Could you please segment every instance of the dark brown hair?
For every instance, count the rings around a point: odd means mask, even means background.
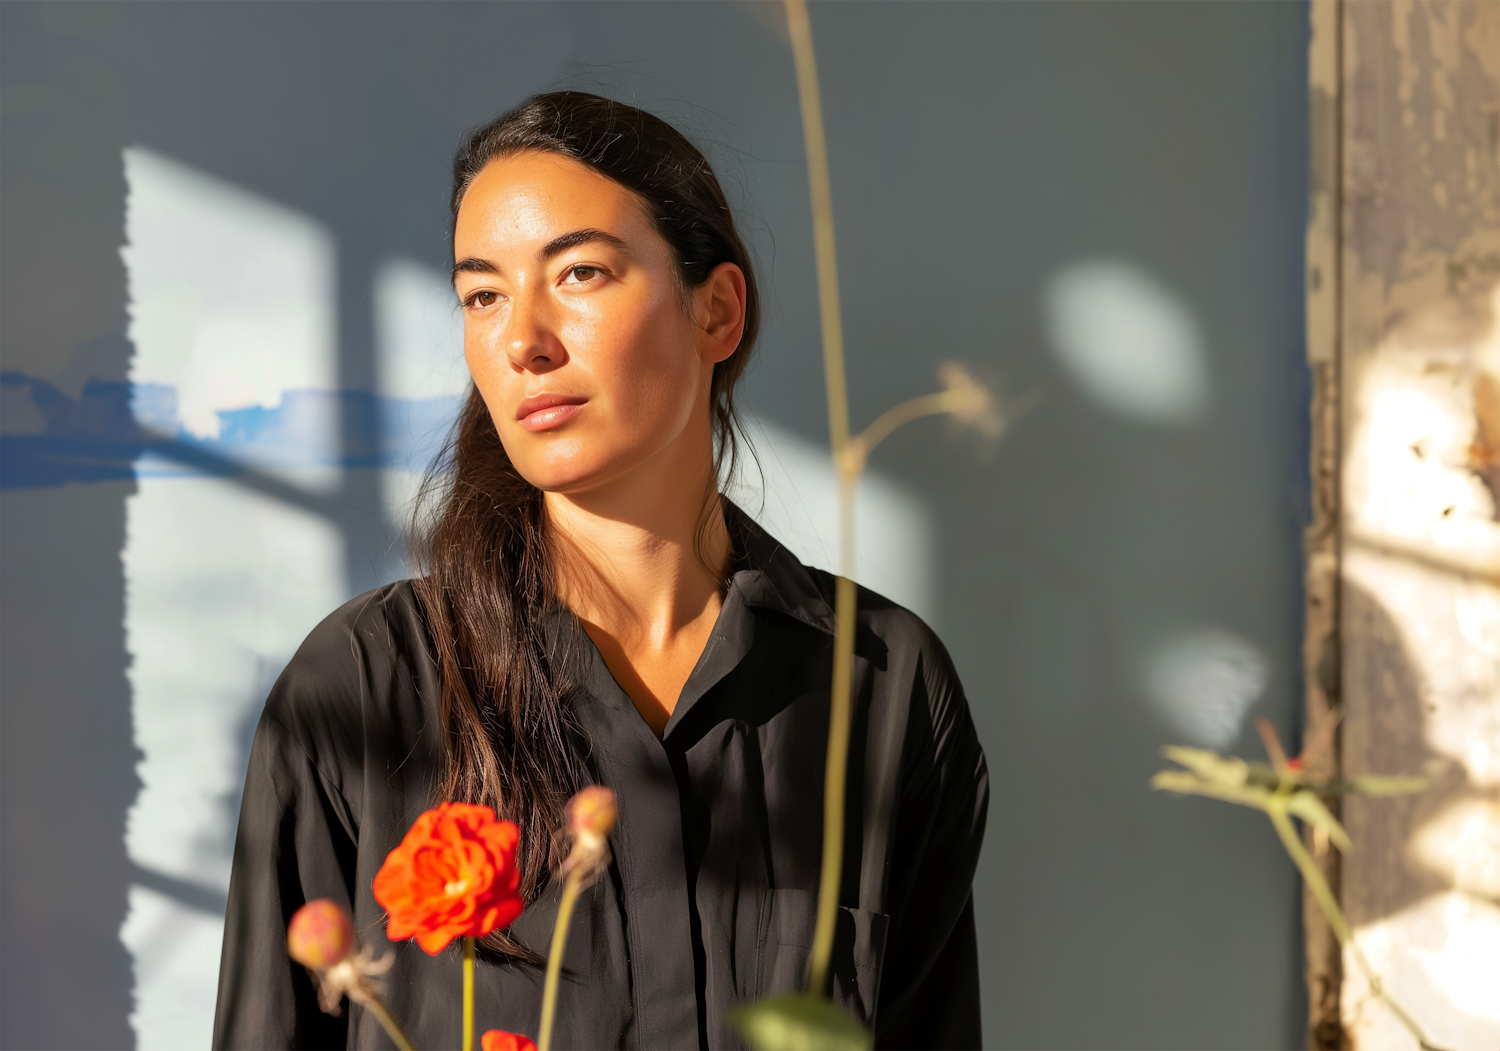
[[[479,391],[472,388],[444,453],[423,486],[413,531],[416,557],[424,572],[414,584],[433,639],[440,677],[445,756],[438,798],[488,804],[521,827],[519,858],[524,896],[531,902],[544,890],[565,846],[560,833],[562,808],[571,794],[588,782],[577,726],[568,708],[566,685],[549,663],[544,629],[557,601],[541,494],[513,467]],[[640,109],[582,92],[557,92],[534,97],[470,134],[455,156],[451,205],[454,222],[471,181],[496,158],[528,151],[564,155],[617,182],[635,195],[673,251],[683,289],[700,286],[720,263],[733,262],[745,273],[747,298],[744,334],[736,352],[715,366],[710,389],[716,467],[734,469],[738,448],[733,390],[747,363],[759,326],[759,301],[749,254],[737,232],[726,198],[707,160],[677,128]],[[491,935],[486,944],[511,955],[532,956],[503,935]]]

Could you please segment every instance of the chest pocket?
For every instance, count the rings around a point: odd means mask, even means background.
[[[887,914],[841,906],[837,918],[831,964],[833,1000],[868,1028],[874,1025],[888,924]],[[816,892],[778,889],[768,891],[761,939],[759,986],[762,997],[802,990],[806,981],[816,920]]]

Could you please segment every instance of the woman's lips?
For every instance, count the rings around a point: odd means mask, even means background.
[[[576,415],[587,399],[557,395],[539,395],[523,400],[518,412],[518,418],[523,428],[530,432],[540,432],[560,426]]]

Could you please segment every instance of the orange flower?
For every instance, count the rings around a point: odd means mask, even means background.
[[[439,954],[455,937],[480,937],[512,923],[523,911],[515,854],[520,833],[515,823],[497,820],[491,807],[457,803],[445,803],[421,815],[398,846],[389,854],[374,880],[374,897],[389,913],[387,936],[395,942],[414,936],[422,949],[432,955]]]
[[[481,1039],[481,1045],[482,1051],[536,1051],[536,1044],[526,1036],[496,1029],[492,1029],[485,1032]]]

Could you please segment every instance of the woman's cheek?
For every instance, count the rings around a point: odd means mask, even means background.
[[[505,360],[500,327],[485,320],[466,322],[464,337],[465,360],[472,377],[486,399],[490,399]]]

